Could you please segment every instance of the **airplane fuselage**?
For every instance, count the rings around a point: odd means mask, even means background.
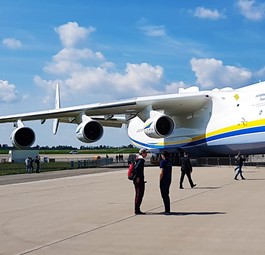
[[[148,137],[144,132],[144,123],[140,118],[136,117],[128,124],[128,134],[133,144],[138,147],[148,147],[151,151],[158,152],[164,150],[168,150],[175,152],[180,149],[188,151],[192,156],[217,155],[235,155],[239,151],[245,154],[258,154],[265,153],[265,82],[235,90],[229,89],[225,90],[207,91],[208,99],[201,108],[194,112],[181,115],[171,116],[175,123],[174,132],[169,136],[165,138],[155,139]]]

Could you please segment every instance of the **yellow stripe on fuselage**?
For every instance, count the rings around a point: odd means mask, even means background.
[[[199,135],[191,138],[179,140],[163,141],[158,142],[153,145],[160,146],[178,145],[181,144],[186,144],[191,142],[195,142],[200,140],[214,136],[223,134],[235,131],[246,128],[250,128],[264,126],[265,124],[265,119],[258,119],[260,120],[256,120],[248,122],[246,121],[238,124],[212,131],[207,133],[203,135]]]
[[[242,122],[238,124],[227,127],[210,132],[205,135],[206,138],[217,135],[224,134],[230,132],[237,131],[235,130],[240,130],[246,128],[251,128],[255,127],[264,126],[265,124],[265,119],[258,119],[260,120],[256,120],[248,122],[249,121]],[[196,137],[195,141],[203,138],[203,136],[200,136],[200,138],[198,137]]]

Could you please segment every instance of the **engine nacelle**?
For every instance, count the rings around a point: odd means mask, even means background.
[[[79,140],[86,143],[92,143],[97,141],[102,138],[103,133],[103,129],[102,125],[98,122],[91,119],[92,120],[85,122],[81,122],[83,123],[79,124],[76,130],[76,135]]]
[[[11,140],[13,145],[17,148],[24,149],[31,147],[35,141],[35,134],[33,130],[31,128],[22,126],[17,128],[11,133],[10,140]]]
[[[161,115],[154,117],[147,120],[144,125],[144,131],[146,135],[152,138],[163,138],[168,136],[173,132],[174,128],[174,122],[172,118],[166,115]]]

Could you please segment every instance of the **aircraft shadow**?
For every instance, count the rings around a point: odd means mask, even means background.
[[[172,212],[168,215],[165,216],[183,216],[196,215],[200,216],[215,215],[222,215],[227,213],[224,212]],[[164,215],[164,212],[147,212],[146,215]]]

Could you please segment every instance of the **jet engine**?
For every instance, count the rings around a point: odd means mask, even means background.
[[[76,130],[76,135],[79,140],[86,143],[92,143],[97,141],[102,138],[103,133],[103,129],[102,125],[98,122],[94,120],[90,119],[89,121],[83,122],[80,124],[78,126]]]
[[[144,127],[144,131],[147,136],[153,138],[163,138],[168,136],[173,132],[174,128],[174,122],[172,118],[166,115],[161,115],[151,118],[149,118],[145,123]]]
[[[17,148],[23,149],[31,147],[35,141],[35,135],[34,131],[30,128],[28,127],[22,126],[17,128],[11,133],[10,140],[11,140],[13,145]]]

